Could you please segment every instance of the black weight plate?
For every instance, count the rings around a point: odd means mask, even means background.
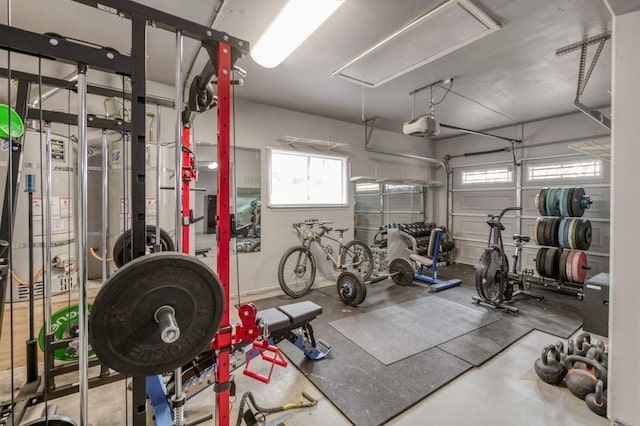
[[[566,273],[566,269],[567,259],[569,252],[568,250],[564,250],[560,256],[559,267],[559,277],[561,282],[567,282],[568,278]]]
[[[336,284],[339,297],[345,304],[356,307],[366,299],[366,285],[359,276],[346,270],[345,272],[341,273]]]
[[[127,230],[119,236],[114,245],[112,254],[115,264],[118,268],[129,262],[131,259],[132,235],[132,230]],[[154,252],[157,239],[156,236],[156,227],[151,225],[146,225],[146,231],[145,240],[146,250],[150,253]],[[162,229],[160,229],[160,241],[161,251],[174,251],[175,249],[173,241],[170,235]]]
[[[553,229],[552,222],[552,218],[546,218],[543,220],[544,226],[544,245],[547,246],[551,246],[552,244],[552,235]]]
[[[552,246],[557,247],[559,246],[559,240],[558,236],[559,236],[558,232],[561,219],[556,217],[551,220],[552,226],[551,240]]]
[[[537,218],[536,221],[537,222],[536,229],[536,240],[538,245],[544,245],[544,218]]]
[[[554,266],[555,249],[553,248],[548,248],[547,253],[546,251],[544,263],[545,267],[544,272],[545,270],[545,276],[549,278],[553,278]]]
[[[558,279],[559,275],[559,267],[560,257],[562,253],[562,250],[558,248],[554,248],[553,251],[554,252],[552,265],[551,270],[552,274],[552,278],[557,279]]]
[[[564,208],[565,212],[565,216],[569,217],[573,217],[573,210],[571,207],[571,200],[573,200],[573,192],[577,188],[569,188],[569,189],[566,200],[564,201],[565,203]]]
[[[140,257],[124,265],[104,283],[95,299],[89,321],[89,334],[92,346],[100,361],[110,368],[129,376],[149,376],[165,373],[189,362],[199,353],[208,347],[220,324],[224,308],[224,302],[222,286],[215,272],[197,258],[174,252],[161,252]],[[180,336],[174,343],[168,344],[161,341],[160,330],[154,316],[157,309],[167,305],[174,309],[176,321],[180,330]]]
[[[411,262],[404,258],[397,258],[393,259],[389,266],[389,272],[393,281],[398,285],[407,286],[412,284],[414,277],[415,273],[414,268]]]
[[[577,231],[576,241],[578,250],[587,250],[590,248],[592,237],[592,228],[590,220],[580,220]]]
[[[585,194],[584,188],[579,187],[574,189],[571,198],[571,211],[573,217],[582,217],[584,214],[584,210],[582,206],[582,198]]]
[[[541,276],[545,276],[544,268],[545,264],[544,260],[545,260],[547,248],[541,248],[540,250],[539,248],[536,258],[536,269],[539,275]]]
[[[565,248],[570,248],[569,243],[569,228],[571,223],[571,219],[564,218],[560,223],[558,232],[559,236],[560,247]]]
[[[537,206],[538,210],[542,216],[546,216],[546,202],[545,204],[546,189],[544,188],[539,191],[537,201],[538,199],[538,204]]]

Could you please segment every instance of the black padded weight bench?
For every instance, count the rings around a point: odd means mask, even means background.
[[[263,325],[265,334],[269,339],[272,344],[276,344],[286,338],[297,347],[309,358],[315,360],[325,358],[331,351],[331,346],[320,339],[316,341],[310,322],[322,313],[322,307],[310,301],[306,301],[264,310],[258,312],[258,322]]]

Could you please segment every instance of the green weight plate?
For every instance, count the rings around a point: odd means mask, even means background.
[[[550,190],[550,192],[548,210],[550,216],[555,216],[558,214],[557,203],[557,195],[559,190],[558,188],[554,188]]]
[[[552,191],[553,193],[553,188],[548,188],[546,189],[545,200],[545,216],[552,216],[551,209],[552,202],[551,197]]]
[[[567,263],[567,258],[570,252],[568,250],[564,250],[561,255],[560,257],[559,266],[559,278],[561,282],[566,282],[567,280],[567,275],[566,271]]]
[[[538,210],[542,216],[546,216],[546,188],[544,188],[540,190],[539,194],[537,194],[537,206]]]
[[[570,219],[569,229],[568,236],[568,244],[569,248],[574,249],[575,249],[575,229],[577,225],[577,220],[575,219]]]
[[[585,194],[584,188],[579,187],[574,189],[571,198],[571,211],[573,217],[582,217],[584,214],[584,209],[582,205],[582,198]]]
[[[568,216],[567,207],[567,201],[569,193],[571,189],[572,188],[563,188],[562,187],[561,192],[559,199],[559,212],[561,217],[565,217]]]
[[[54,339],[54,342],[66,339],[76,339],[79,331],[78,327],[79,305],[71,305],[54,313],[51,318],[51,328]],[[54,359],[62,361],[76,361],[79,357],[79,353],[73,349],[73,344],[66,348],[62,348],[54,350]],[[43,325],[39,332],[38,343],[41,350],[44,351],[45,347],[45,326]],[[93,349],[89,345],[89,356],[95,355]],[[92,304],[87,304],[88,312],[91,314]]]

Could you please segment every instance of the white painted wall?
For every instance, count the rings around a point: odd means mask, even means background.
[[[235,141],[238,147],[255,148],[261,151],[261,179],[263,203],[262,216],[262,244],[260,253],[242,253],[237,258],[240,274],[240,293],[259,291],[278,287],[277,269],[280,258],[287,248],[300,242],[290,224],[308,218],[316,218],[333,221],[335,227],[348,227],[352,229],[344,235],[347,240],[353,237],[353,196],[351,186],[348,207],[337,208],[274,209],[266,207],[267,195],[267,147],[284,148],[276,139],[292,136],[341,142],[350,144],[348,156],[351,164],[351,175],[373,175],[377,165],[378,176],[392,178],[423,179],[430,177],[431,169],[421,161],[366,152],[364,148],[364,126],[306,114],[237,99],[235,110]],[[382,130],[375,130],[369,146],[386,150],[423,156],[432,154],[432,144],[427,140]],[[216,111],[212,110],[197,117],[194,123],[194,137],[196,141],[215,142]],[[319,272],[315,279],[319,280],[326,276],[338,276],[318,253]],[[236,288],[236,275],[234,271],[232,287]],[[235,256],[231,263],[234,270],[236,263]]]
[[[609,418],[630,425],[640,425],[640,363],[637,358],[640,351],[640,313],[638,306],[640,291],[638,284],[638,254],[640,250],[638,211],[640,204],[638,197],[638,166],[640,162],[640,147],[638,137],[640,90],[638,79],[640,72],[640,51],[637,46],[640,35],[640,11],[613,17],[613,96],[612,225],[611,240],[612,244],[609,339],[610,346],[609,367]]]

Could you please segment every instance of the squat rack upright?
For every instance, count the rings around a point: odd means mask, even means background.
[[[146,85],[147,25],[176,33],[177,45],[182,43],[182,36],[198,41],[207,50],[210,60],[200,75],[197,90],[203,91],[214,76],[217,76],[217,114],[219,175],[218,180],[218,248],[217,271],[223,287],[225,300],[223,318],[217,338],[222,348],[218,354],[216,374],[216,408],[219,425],[229,425],[230,380],[229,361],[231,334],[229,311],[229,285],[230,213],[230,137],[231,103],[230,93],[231,75],[236,60],[249,52],[249,43],[210,28],[129,0],[71,0],[131,20],[131,55],[127,56],[109,49],[99,49],[74,42],[61,37],[30,32],[16,27],[0,24],[0,49],[78,65],[79,74],[84,74],[87,69],[95,69],[131,78],[131,138],[130,201],[132,240],[132,259],[145,255],[145,199]],[[79,277],[80,311],[80,376],[81,424],[88,425],[88,390],[86,364],[88,342],[87,329],[87,279],[86,271]],[[132,417],[134,426],[146,425],[146,406],[145,381],[143,377],[133,377]],[[188,117],[190,112],[199,112],[204,109],[187,107],[183,113],[178,102],[182,97],[182,81],[176,81],[176,123],[181,127],[183,114]],[[86,105],[86,78],[79,78],[78,91],[80,106]],[[86,111],[78,117],[79,132],[86,145]],[[17,160],[7,176],[13,182],[19,181]],[[23,150],[20,141],[11,140],[12,153]],[[176,146],[182,148],[182,130],[176,130]],[[0,288],[3,298],[5,289],[3,284]],[[0,277],[0,282],[6,283],[6,277]],[[83,188],[86,194],[86,177]]]

